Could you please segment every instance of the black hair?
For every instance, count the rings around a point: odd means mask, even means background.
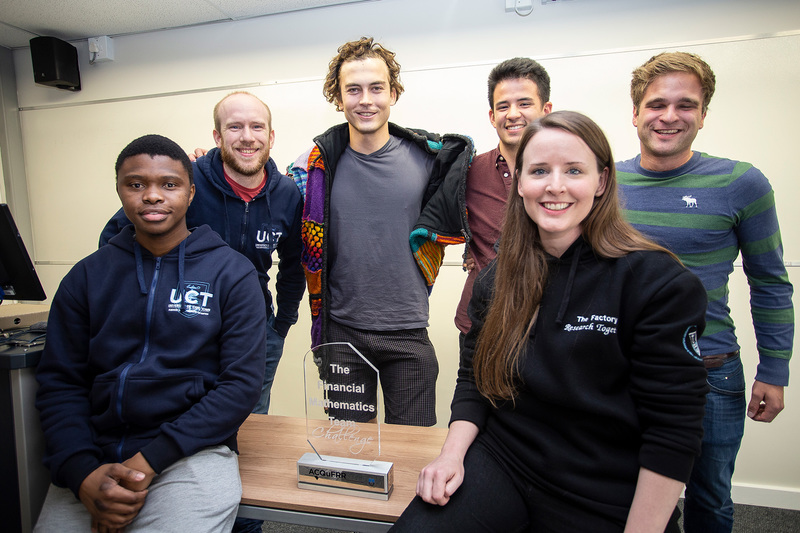
[[[118,176],[119,170],[126,159],[132,157],[143,154],[151,156],[166,156],[181,163],[185,169],[188,175],[190,185],[193,184],[193,176],[192,165],[186,153],[177,143],[166,137],[154,134],[150,134],[138,138],[129,143],[120,153],[116,161],[115,168],[115,175]]]
[[[510,79],[528,79],[536,84],[542,105],[550,101],[550,78],[546,70],[537,62],[529,58],[517,57],[502,62],[495,66],[489,74],[488,83],[488,97],[491,109],[494,109],[494,92],[497,85],[502,81]]]

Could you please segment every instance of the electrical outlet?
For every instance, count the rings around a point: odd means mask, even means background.
[[[110,61],[114,61],[114,52],[113,39],[107,36],[100,36],[102,37],[90,38],[88,39],[89,51],[89,57],[90,63],[94,63]]]

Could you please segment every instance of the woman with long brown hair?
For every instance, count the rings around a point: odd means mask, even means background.
[[[439,456],[419,474],[416,498],[395,525],[395,531],[593,531],[678,531],[676,503],[700,446],[706,375],[695,341],[703,329],[706,295],[701,284],[672,254],[645,238],[623,220],[618,202],[613,155],[604,133],[591,119],[578,113],[561,110],[530,124],[521,139],[497,259],[482,272],[475,285],[469,311],[473,326],[465,339],[448,436]]]

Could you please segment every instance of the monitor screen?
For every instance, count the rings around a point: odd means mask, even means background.
[[[0,204],[0,290],[0,303],[3,299],[43,301],[47,298],[18,230],[7,204]]]

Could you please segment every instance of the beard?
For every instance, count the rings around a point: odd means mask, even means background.
[[[237,159],[237,153],[224,143],[220,147],[220,152],[222,161],[236,172],[246,176],[252,176],[262,172],[265,165],[269,158],[269,150],[262,148],[259,153],[259,157],[248,164],[244,164]]]

